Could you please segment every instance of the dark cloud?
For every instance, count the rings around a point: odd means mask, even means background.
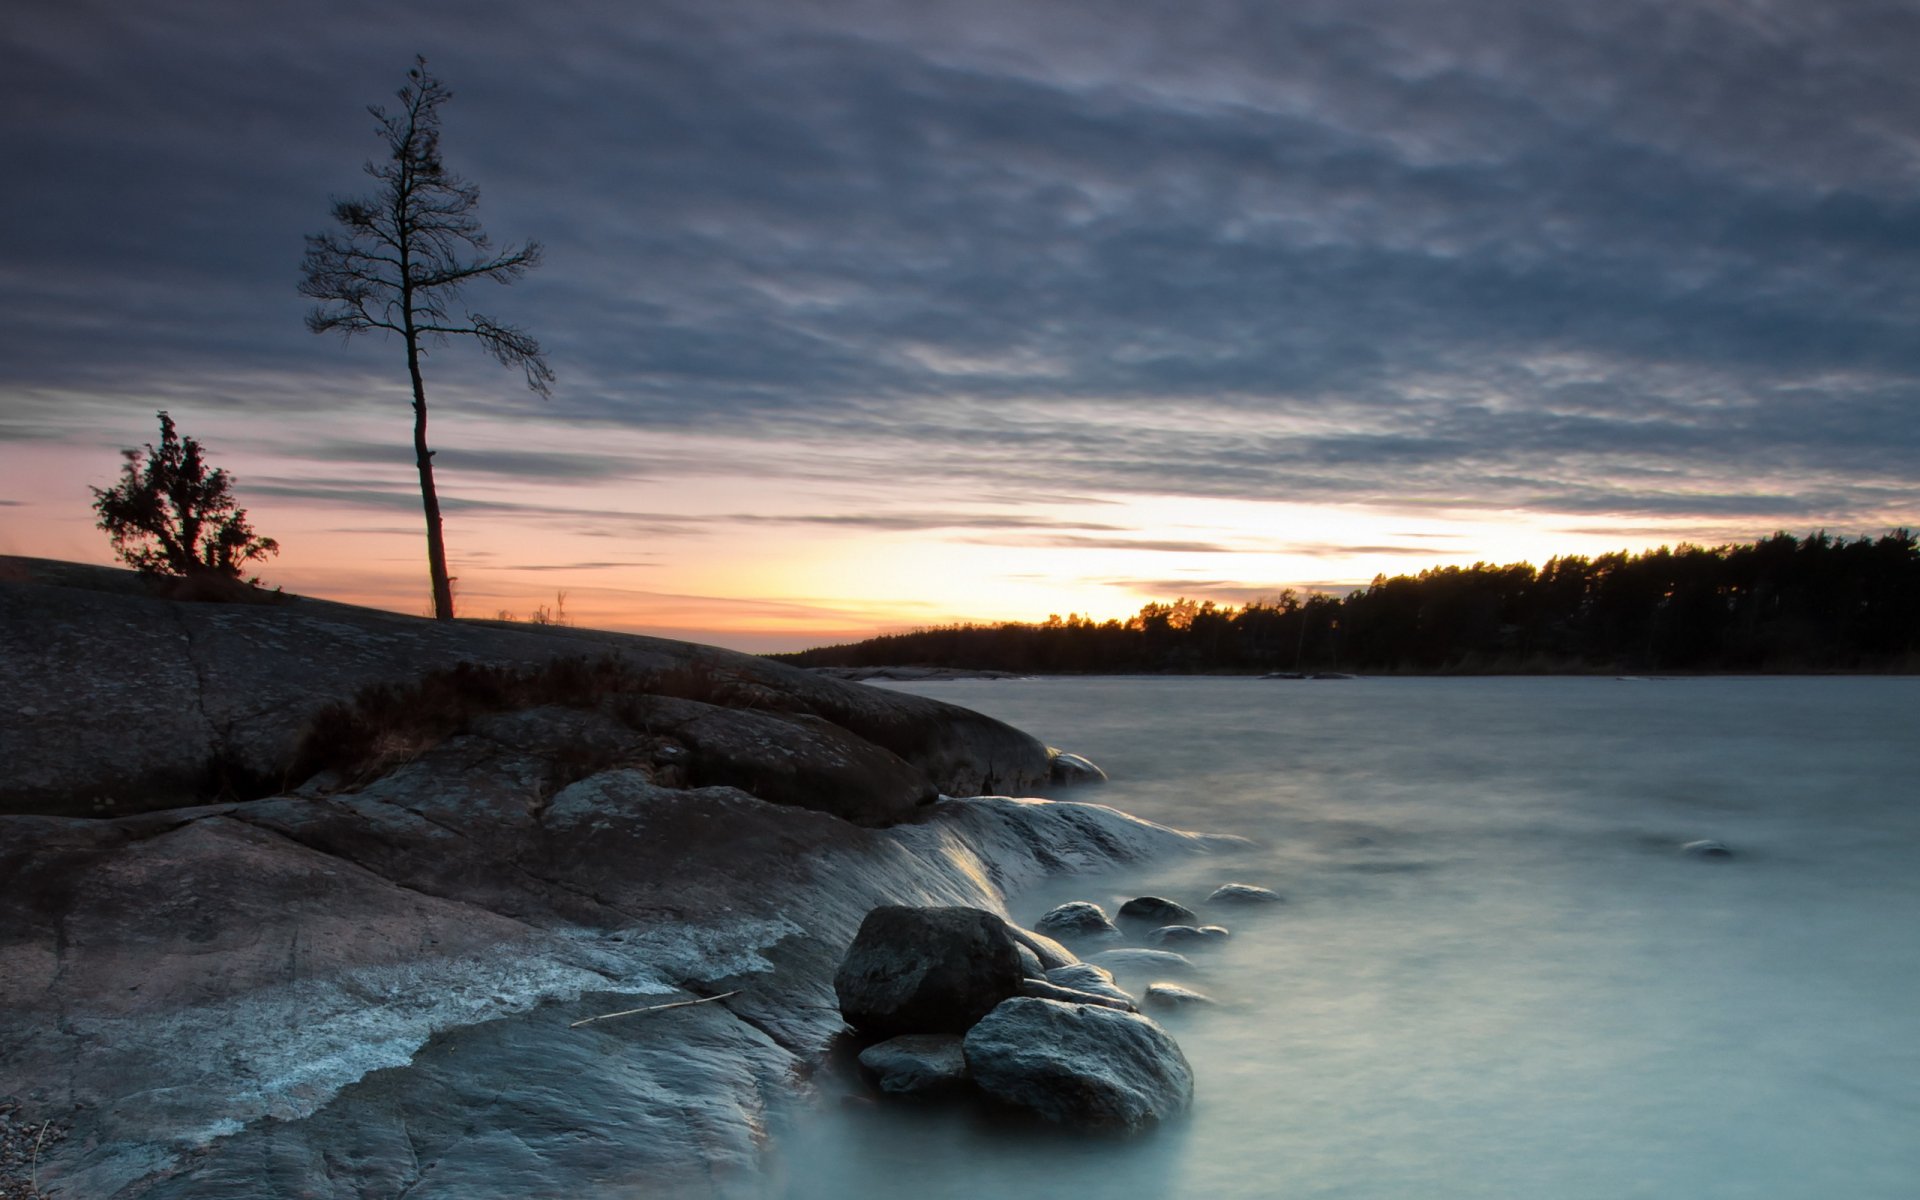
[[[1369,0],[1163,4],[553,4],[534,12],[489,0],[447,13],[349,3],[320,13],[205,0],[153,10],[86,0],[29,2],[0,56],[0,150],[17,185],[0,194],[0,386],[10,398],[0,440],[50,436],[79,395],[150,399],[177,388],[241,410],[324,403],[349,413],[404,404],[396,345],[308,336],[293,287],[301,234],[323,227],[327,196],[355,192],[374,144],[360,106],[388,95],[413,50],[426,46],[459,95],[448,113],[448,159],[484,186],[486,221],[501,239],[542,238],[548,265],[485,303],[546,339],[562,380],[545,408],[468,347],[436,348],[428,362],[432,393],[468,411],[537,416],[546,425],[643,427],[894,450],[892,461],[1015,492],[1041,452],[1051,490],[1822,520],[1885,504],[1864,488],[1913,488],[1920,455],[1920,168],[1909,139],[1920,118],[1920,13],[1878,0],[1831,0],[1820,5]],[[552,452],[448,449],[444,461],[479,474],[565,481],[655,477],[682,464]],[[379,452],[343,441],[306,454],[398,462],[402,440]],[[928,526],[884,515],[795,519],[901,530]]]

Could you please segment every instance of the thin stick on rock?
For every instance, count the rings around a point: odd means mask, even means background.
[[[598,1015],[570,1023],[569,1028],[573,1028],[604,1020],[708,1003],[728,998],[740,994],[739,989],[713,996],[684,1001],[673,1002]]]
[[[41,1194],[38,1186],[37,1171],[37,1157],[48,1128],[51,1123],[51,1118],[44,1120],[35,1141],[30,1160],[30,1169],[29,1192],[31,1198],[38,1198]]]

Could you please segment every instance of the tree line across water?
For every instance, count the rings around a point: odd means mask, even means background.
[[[1346,595],[1284,593],[1239,607],[1187,600],[1148,604],[1126,621],[1053,616],[1043,623],[964,624],[924,629],[775,657],[809,667],[931,666],[1024,673],[1130,673],[1338,671],[1433,673],[1920,671],[1920,538],[1899,528],[1879,538],[1776,534],[1749,544],[1557,557],[1538,569],[1527,563],[1430,568],[1415,575],[1384,576]]]

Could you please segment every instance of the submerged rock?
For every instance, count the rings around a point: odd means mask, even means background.
[[[1183,1111],[1192,1102],[1193,1078],[1189,1064],[1170,1035],[1148,1018],[1103,1007],[1023,997],[1005,1001],[967,1033],[963,1045],[967,1067],[981,1090],[999,1100],[1031,1110],[1050,1121],[1080,1129],[1133,1131]]]
[[[1684,844],[1681,848],[1684,853],[1692,857],[1699,858],[1724,859],[1733,857],[1731,849],[1723,843],[1715,840],[1698,840]]]
[[[1120,925],[1140,929],[1182,924],[1192,925],[1198,922],[1198,915],[1190,909],[1174,901],[1155,896],[1144,896],[1129,900],[1120,907],[1116,919]]]
[[[1253,906],[1284,902],[1283,896],[1267,888],[1243,883],[1228,883],[1216,889],[1205,902],[1210,905],[1240,905]]]
[[[1215,925],[1201,926],[1169,925],[1150,930],[1145,939],[1153,946],[1161,948],[1171,948],[1215,945],[1225,941],[1231,934],[1225,927]]]
[[[954,1034],[919,1034],[896,1037],[867,1048],[857,1057],[860,1065],[873,1075],[876,1085],[884,1092],[897,1095],[920,1094],[950,1090],[964,1083],[968,1077],[961,1037]]]
[[[1098,904],[1085,901],[1074,901],[1052,908],[1036,922],[1035,929],[1044,934],[1066,941],[1084,942],[1118,940],[1123,934]]]
[[[1161,1011],[1172,1011],[1193,1007],[1211,1006],[1217,1003],[1212,998],[1200,992],[1177,985],[1165,983],[1154,983],[1148,989],[1143,1000],[1146,1006]]]
[[[1129,1005],[1138,1008],[1135,996],[1116,985],[1112,971],[1091,963],[1077,963],[1047,973],[1046,980],[1059,986],[1123,1001]]]
[[[1108,777],[1104,771],[1089,760],[1079,755],[1055,751],[1050,756],[1050,782],[1057,784],[1080,784],[1106,782]]]
[[[910,1033],[962,1033],[1007,998],[1018,995],[1025,975],[1017,943],[1003,918],[976,908],[884,906],[869,911],[835,975],[834,986],[842,1015],[853,1027],[871,1035],[888,1036]]]
[[[1090,961],[1117,974],[1159,974],[1190,975],[1198,972],[1195,964],[1183,955],[1172,951],[1140,948],[1119,948],[1101,952]]]

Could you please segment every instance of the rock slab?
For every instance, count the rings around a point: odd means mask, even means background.
[[[978,1087],[993,1098],[1030,1110],[1048,1120],[1078,1129],[1134,1131],[1175,1115],[1190,1106],[1193,1092],[1192,1070],[1175,1041],[1151,1019],[1110,1008],[1022,997],[1005,1001],[967,1033],[963,1046],[967,1066]]]

